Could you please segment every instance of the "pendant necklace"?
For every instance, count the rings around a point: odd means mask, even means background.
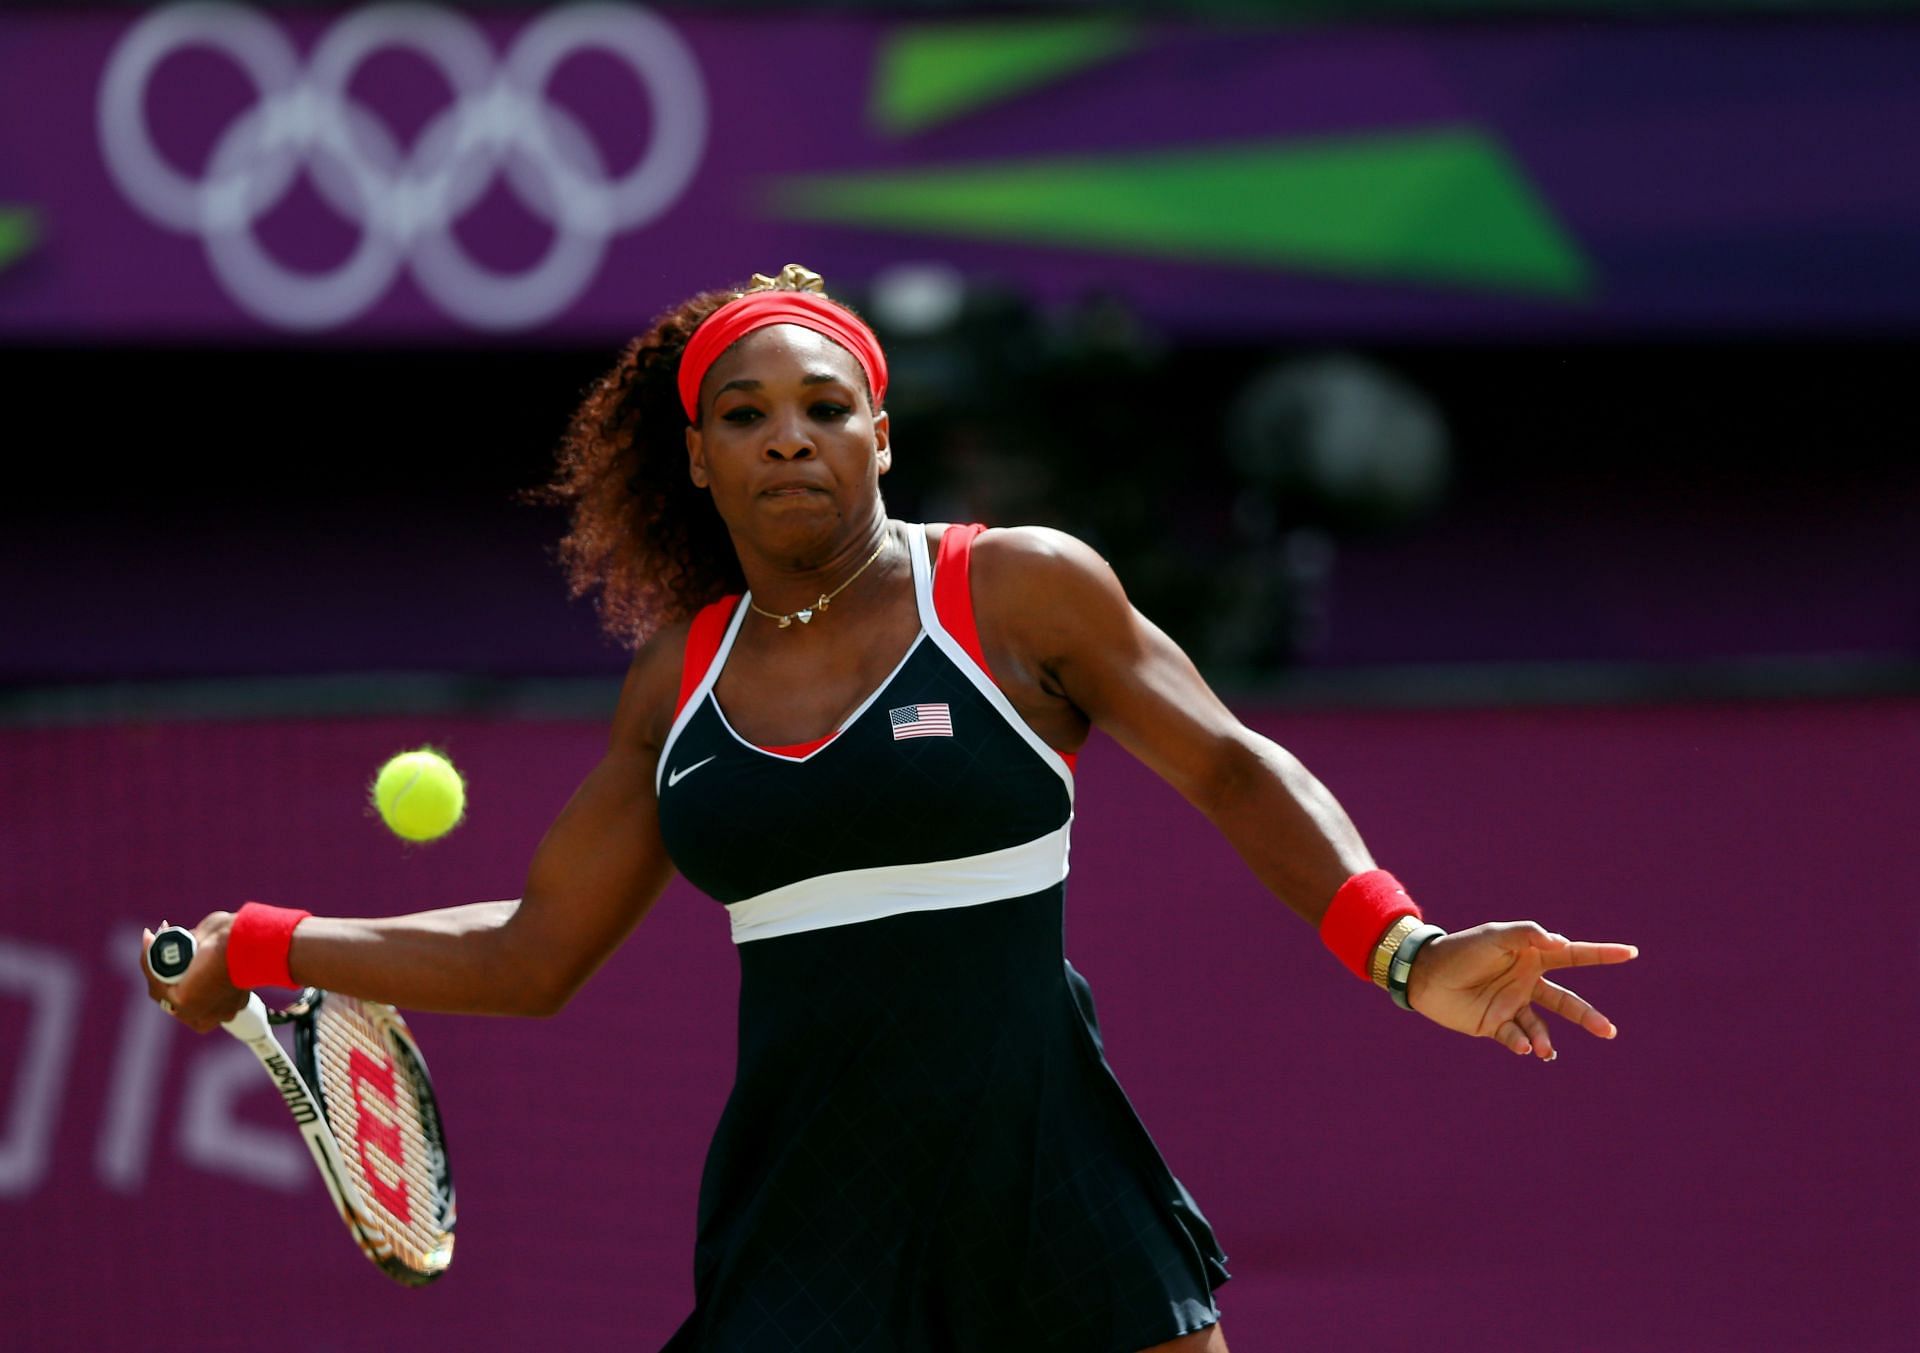
[[[793,612],[781,614],[768,611],[749,600],[750,610],[777,621],[780,629],[790,628],[794,620],[798,620],[803,624],[809,624],[815,613],[827,609],[832,599],[837,596],[870,566],[884,550],[887,540],[887,533],[883,531],[882,541],[871,556],[851,575],[831,592],[822,594],[813,605]]]

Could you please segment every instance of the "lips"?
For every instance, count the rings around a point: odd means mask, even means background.
[[[789,480],[774,483],[761,490],[761,496],[795,496],[803,494],[825,492],[821,486],[810,482]]]

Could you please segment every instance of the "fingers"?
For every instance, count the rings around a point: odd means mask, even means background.
[[[1493,1036],[1501,1045],[1517,1055],[1534,1055],[1544,1062],[1551,1062],[1557,1057],[1548,1028],[1538,1012],[1530,1006],[1524,1006],[1514,1016],[1498,1027]]]
[[[1556,937],[1561,944],[1536,946],[1549,951],[1543,956],[1543,967],[1550,968],[1624,963],[1637,958],[1639,953],[1636,945],[1612,942],[1576,942]]]
[[[1624,943],[1572,941],[1563,936],[1535,928],[1538,932],[1533,939],[1543,969],[1618,964],[1638,958],[1638,946]],[[1533,1003],[1575,1023],[1596,1037],[1611,1039],[1617,1035],[1617,1027],[1590,1003],[1570,990],[1541,977],[1536,982],[1531,998]],[[1533,1034],[1534,1043],[1539,1044],[1539,1035]]]
[[[1523,1055],[1530,1052],[1544,1061],[1556,1060],[1557,1052],[1552,1043],[1551,1032],[1536,1006],[1567,1019],[1598,1038],[1611,1039],[1617,1036],[1617,1026],[1578,994],[1543,977],[1536,980],[1528,1004],[1523,1004],[1518,1011],[1495,1030],[1493,1037],[1510,1050]]]
[[[1553,934],[1532,921],[1490,922],[1473,929],[1486,932],[1504,949],[1517,954],[1533,948],[1552,949],[1567,943],[1565,937]]]
[[[1515,1021],[1527,1037],[1532,1053],[1542,1061],[1551,1062],[1557,1057],[1546,1022],[1532,1006],[1523,1006],[1515,1017]]]
[[[175,1013],[170,999],[171,988],[154,976],[148,965],[147,956],[154,937],[151,929],[143,928],[141,935],[140,970],[146,981],[149,998],[157,1002],[168,1015]]]
[[[1610,1039],[1618,1035],[1616,1026],[1588,1002],[1572,991],[1542,977],[1536,981],[1532,999],[1534,1003],[1578,1025],[1597,1037]]]
[[[1497,933],[1502,944],[1514,952],[1530,948],[1541,951],[1544,967],[1585,966],[1626,962],[1638,957],[1638,947],[1627,943],[1573,941],[1564,935],[1546,930],[1533,921],[1497,923],[1487,928]]]
[[[206,1033],[219,1024],[218,1019],[191,1018],[179,1010],[175,1000],[180,994],[180,983],[163,983],[153,975],[147,960],[148,950],[155,936],[150,929],[143,928],[140,968],[146,980],[149,997],[154,1000],[162,1012],[180,1022],[197,1033]]]
[[[1459,1009],[1438,1014],[1424,1006],[1415,1007],[1448,1027],[1493,1038],[1510,1052],[1552,1063],[1558,1056],[1544,1010],[1562,1016],[1597,1037],[1611,1039],[1618,1033],[1615,1024],[1581,997],[1543,977],[1549,969],[1623,963],[1638,957],[1638,946],[1623,943],[1574,941],[1529,921],[1487,923],[1434,942],[1428,950],[1456,959],[1454,989],[1442,995],[1477,994],[1477,1012],[1471,1020],[1458,1019]],[[1457,944],[1457,952],[1440,950],[1449,938]]]

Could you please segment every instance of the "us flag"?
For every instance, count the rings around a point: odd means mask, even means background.
[[[888,712],[894,740],[918,737],[939,736],[952,737],[949,705],[945,703],[930,703],[893,708]]]

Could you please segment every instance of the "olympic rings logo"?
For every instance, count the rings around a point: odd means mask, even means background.
[[[346,324],[379,302],[404,267],[441,310],[475,328],[505,331],[533,326],[559,313],[591,285],[613,236],[649,224],[678,200],[700,162],[707,135],[707,99],[692,51],[669,25],[647,11],[606,2],[550,10],[530,24],[500,61],[480,28],[457,13],[425,3],[380,4],[346,14],[325,32],[304,67],[289,39],[267,18],[236,3],[179,4],[154,11],[127,31],[108,59],[97,101],[100,144],[109,171],[128,200],[157,225],[202,238],[213,271],[236,303],[264,322],[311,332]],[[259,99],[222,131],[199,180],[181,174],[160,155],[145,119],[146,94],[156,69],[172,54],[195,47],[215,49],[241,68]],[[636,76],[650,104],[651,140],[631,170],[612,178],[592,136],[574,115],[546,97],[546,85],[562,61],[589,49],[613,55]],[[263,247],[254,228],[284,197],[303,170],[328,205],[360,230],[357,246],[343,263],[323,275],[288,269]],[[355,71],[375,52],[396,48],[422,56],[444,76],[454,98],[404,148],[377,114],[347,95]],[[527,271],[507,276],[482,267],[458,242],[453,228],[501,176],[522,204],[554,229],[550,246]]]

